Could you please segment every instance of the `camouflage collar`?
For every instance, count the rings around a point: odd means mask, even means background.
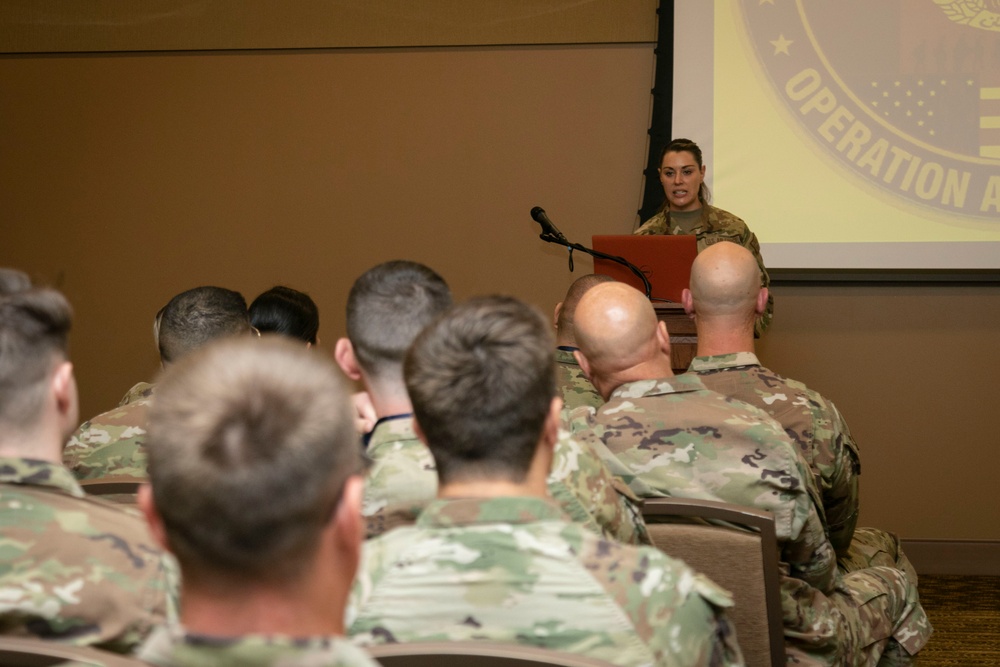
[[[55,489],[75,497],[81,498],[85,497],[84,491],[68,469],[61,465],[41,460],[18,458],[0,457],[0,483],[47,487]]]
[[[690,364],[689,370],[694,371],[699,371],[716,370],[748,366],[761,366],[760,362],[753,352],[738,352],[727,354],[695,357]]]
[[[520,524],[548,520],[571,521],[553,500],[534,497],[499,497],[497,498],[474,498],[438,499],[427,505],[418,518],[416,524],[422,527],[444,527],[500,523],[509,524]]]
[[[574,356],[573,350],[579,349],[578,348],[565,347],[560,347],[555,350],[555,359],[556,363],[569,364],[569,365],[578,366],[578,364]]]
[[[414,427],[414,421],[412,413],[407,413],[379,418],[372,430],[364,436],[363,440],[369,455],[384,445],[401,441],[418,440]]]
[[[652,396],[706,390],[705,385],[697,375],[686,373],[671,377],[656,379],[633,381],[621,385],[612,392],[609,399],[609,403],[615,399],[631,399]]]
[[[298,665],[352,665],[356,667],[375,664],[364,652],[342,637],[295,637],[276,635],[251,634],[238,637],[216,637],[188,632],[178,624],[156,627],[138,650],[137,655],[144,661],[153,664],[168,664],[189,667],[210,667],[223,664],[250,667],[266,667],[279,664]]]

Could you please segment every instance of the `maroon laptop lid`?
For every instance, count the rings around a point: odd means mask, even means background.
[[[592,240],[592,249],[608,254],[625,258],[640,269],[651,283],[653,299],[680,302],[682,290],[689,285],[691,266],[697,254],[696,235],[593,235]],[[594,272],[607,275],[643,291],[644,287],[641,280],[628,268],[610,260],[594,258]]]

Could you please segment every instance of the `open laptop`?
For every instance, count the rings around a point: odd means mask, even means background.
[[[611,255],[625,258],[640,269],[651,284],[652,300],[680,302],[682,290],[689,285],[691,266],[697,254],[696,235],[593,235],[592,240],[592,249]],[[644,287],[641,280],[627,267],[610,260],[594,258],[594,273],[607,275],[643,291]]]

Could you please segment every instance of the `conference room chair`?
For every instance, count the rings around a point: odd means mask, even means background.
[[[80,483],[85,493],[89,495],[99,496],[106,500],[117,503],[129,505],[135,505],[139,487],[148,481],[146,477],[123,476],[112,476],[83,480]]]
[[[90,647],[81,647],[33,638],[0,636],[0,664],[4,667],[48,667],[72,661],[97,667],[144,667],[149,664],[136,659]]]
[[[777,667],[785,665],[778,548],[773,516],[770,512],[721,502],[678,498],[651,498],[645,500],[642,512],[654,545],[666,554],[680,559],[732,593],[735,604],[728,614],[735,627],[737,639],[748,667]]]
[[[383,667],[544,667],[548,666],[563,667],[610,667],[610,663],[584,656],[524,645],[474,641],[458,642],[441,641],[388,644],[369,647],[365,650]]]

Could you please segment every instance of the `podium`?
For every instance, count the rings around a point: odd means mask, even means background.
[[[686,372],[691,362],[697,353],[697,333],[694,320],[689,317],[685,312],[682,305],[678,303],[661,303],[653,302],[658,320],[665,322],[670,337],[671,351],[671,365],[675,375]]]
[[[649,279],[653,306],[659,320],[665,322],[670,335],[672,368],[676,374],[685,372],[696,354],[697,334],[694,322],[684,311],[681,301],[681,293],[689,284],[691,266],[697,254],[696,236],[692,235],[593,235],[592,242],[594,250],[624,259],[637,267]],[[629,268],[612,260],[594,257],[594,273],[607,275],[644,292],[643,283]]]

